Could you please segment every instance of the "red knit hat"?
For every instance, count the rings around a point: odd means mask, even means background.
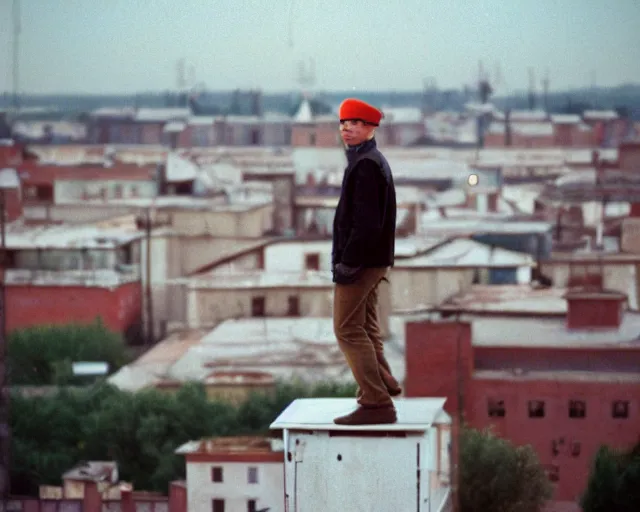
[[[378,126],[383,115],[381,111],[361,100],[353,98],[348,98],[343,101],[339,108],[339,116],[340,120],[358,119],[374,125]]]

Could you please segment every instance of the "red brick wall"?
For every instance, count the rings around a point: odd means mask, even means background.
[[[461,382],[462,392],[466,396],[473,368],[473,354],[471,344],[471,324],[448,321],[438,322],[426,321],[406,323],[406,341],[405,358],[406,362],[405,395],[409,397],[447,397],[445,408],[450,414],[455,414],[458,406],[457,368],[459,363],[461,370]],[[459,342],[460,347],[459,360],[457,347]]]
[[[591,461],[599,446],[605,443],[620,447],[628,447],[640,439],[640,432],[637,427],[640,416],[640,382],[597,382],[595,378],[600,370],[633,372],[640,363],[640,349],[608,349],[517,347],[471,347],[471,324],[442,321],[408,323],[406,327],[406,375],[404,384],[406,397],[447,397],[446,410],[455,417],[457,412],[457,341],[460,334],[463,401],[465,418],[471,426],[482,429],[491,426],[497,434],[519,445],[532,444],[543,465],[557,465],[560,479],[553,499],[571,501],[584,491]],[[557,379],[537,379],[518,376],[498,378],[472,377],[474,366],[478,369],[522,368],[532,370],[559,371],[563,368],[575,367],[593,373],[594,379],[563,378],[560,372]],[[569,400],[580,400],[586,402],[586,417],[581,419],[569,417]],[[545,404],[545,418],[529,418],[528,400],[543,400]],[[506,413],[504,418],[490,417],[488,411],[488,399],[504,401]],[[628,419],[616,419],[612,417],[613,401],[629,401]],[[574,442],[579,443],[580,453],[574,456],[570,451]],[[558,454],[552,452],[554,439],[558,444]]]
[[[9,331],[18,328],[44,324],[89,323],[93,322],[97,316],[101,317],[106,325],[117,332],[124,333],[128,327],[138,322],[141,317],[141,282],[134,282],[114,289],[76,286],[52,286],[8,285],[6,289],[7,327]]]
[[[636,171],[640,170],[640,142],[628,142],[620,145],[619,150],[619,168],[623,170]]]
[[[169,508],[170,512],[187,512],[187,490],[186,485],[182,482],[173,482],[170,484],[169,495]]]
[[[339,133],[337,123],[319,123],[317,124],[301,124],[292,126],[291,139],[292,146],[301,147],[339,147]],[[311,135],[315,134],[315,144],[311,144]]]
[[[467,412],[469,423],[476,428],[485,428],[493,425],[497,433],[519,445],[532,444],[543,465],[558,465],[559,478],[554,500],[573,500],[584,491],[592,459],[601,444],[605,443],[619,447],[628,447],[637,441],[639,434],[637,426],[640,408],[637,398],[640,394],[640,383],[605,383],[578,381],[523,380],[494,380],[474,379]],[[612,419],[612,403],[617,400],[628,400],[630,404],[629,419]],[[506,413],[504,418],[489,417],[487,407],[488,398],[504,400]],[[528,418],[528,400],[545,400],[545,418]],[[582,400],[586,402],[586,418],[569,418],[569,400]],[[576,457],[570,453],[573,442],[579,443],[580,453]],[[555,439],[559,453],[554,454],[552,447]]]

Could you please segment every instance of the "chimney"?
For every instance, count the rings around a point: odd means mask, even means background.
[[[447,398],[445,408],[449,414],[457,415],[458,401],[459,395],[468,388],[473,370],[473,356],[471,326],[470,322],[462,322],[446,320],[428,320],[422,321],[406,322],[406,347],[405,351],[406,371],[404,385],[406,397],[427,397],[442,396]],[[458,389],[458,373],[462,382],[462,389]]]
[[[568,329],[577,330],[599,330],[618,329],[622,322],[626,303],[628,298],[626,294],[614,291],[604,290],[597,291],[583,290],[568,291],[564,296],[567,303],[567,311],[566,324]]]

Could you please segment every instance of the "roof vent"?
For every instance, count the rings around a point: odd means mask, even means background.
[[[585,330],[598,329],[617,329],[621,325],[624,313],[625,306],[628,298],[626,294],[620,292],[608,290],[571,290],[563,296],[567,301],[567,328],[572,329],[581,329]]]

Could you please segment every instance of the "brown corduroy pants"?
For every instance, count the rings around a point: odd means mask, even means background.
[[[399,388],[399,384],[392,374],[388,363],[384,355],[384,349],[378,317],[378,286],[387,275],[387,268],[368,268],[363,270],[361,275],[355,283],[347,285],[336,284],[334,291],[334,331],[339,345],[358,385],[357,401],[363,407],[377,407],[390,405],[393,403],[389,392]]]

